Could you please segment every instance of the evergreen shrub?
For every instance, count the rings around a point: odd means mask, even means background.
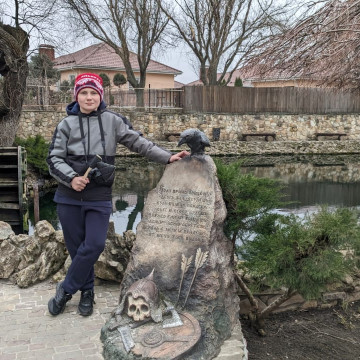
[[[49,145],[41,135],[37,135],[34,137],[29,137],[25,139],[20,138],[16,136],[15,143],[16,146],[21,146],[25,148],[27,153],[27,162],[41,175],[48,175],[48,167],[46,162],[46,158],[48,154]]]
[[[307,213],[303,218],[295,215],[282,215],[275,210],[284,205],[282,191],[283,186],[278,181],[258,178],[252,175],[241,173],[241,162],[226,163],[215,159],[219,180],[227,210],[227,215],[224,226],[225,234],[232,239],[237,256],[241,259],[240,265],[243,273],[247,273],[253,281],[253,288],[245,282],[240,274],[236,272],[236,278],[241,288],[247,296],[252,307],[249,317],[253,325],[261,335],[265,335],[264,326],[264,319],[284,302],[298,293],[306,299],[318,299],[327,286],[341,281],[347,275],[359,270],[360,236],[359,213],[354,209],[321,207],[318,211],[311,214]],[[285,289],[284,294],[277,298],[264,309],[260,309],[252,291],[262,289],[265,285],[275,289]]]

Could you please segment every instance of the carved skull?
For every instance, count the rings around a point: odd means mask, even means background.
[[[133,298],[134,297],[130,294],[128,297],[128,308],[127,315],[132,318],[133,318],[134,321],[141,321],[145,319],[146,318],[150,317],[150,307],[143,297]]]
[[[157,323],[162,321],[162,305],[160,302],[158,289],[153,279],[154,269],[147,277],[137,280],[131,285],[122,298],[117,312],[119,314],[126,313],[131,318],[136,321],[140,321],[150,316],[152,320]]]

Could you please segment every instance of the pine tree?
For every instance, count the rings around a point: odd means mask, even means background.
[[[236,78],[234,84],[235,87],[243,87],[243,83],[241,78],[237,77]]]

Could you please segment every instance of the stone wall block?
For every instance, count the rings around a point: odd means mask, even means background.
[[[20,253],[15,245],[12,244],[10,240],[4,240],[0,245],[0,278],[4,278],[6,279],[8,278],[13,274],[17,267],[20,261]]]
[[[135,234],[130,230],[126,232],[122,236],[115,233],[115,229],[113,221],[110,221],[105,248],[95,265],[95,272],[96,276],[102,279],[121,282],[130,257],[130,252],[133,245],[133,241],[135,240]]]
[[[63,265],[65,261],[67,256],[65,252],[65,247],[57,242],[48,242],[44,248],[38,260],[39,265],[39,272],[38,277],[40,281],[44,280],[59,270]]]
[[[312,308],[316,308],[318,305],[318,301],[314,300],[309,300],[311,301],[306,301],[301,305],[300,309],[303,310],[311,309]]]
[[[34,274],[36,274],[39,272],[39,268],[40,264],[37,262],[38,263],[31,264],[22,270],[16,273],[11,279],[14,283],[16,283],[19,287],[24,288],[34,284],[36,282],[36,278],[34,278]]]
[[[331,308],[337,305],[338,303],[338,301],[337,300],[333,300],[333,301],[326,303],[322,303],[320,304],[320,308],[325,309]]]
[[[359,290],[353,292],[353,293],[347,295],[347,297],[346,301],[350,303],[350,302],[359,301],[360,299],[360,289],[357,289]]]
[[[29,264],[34,263],[40,254],[41,252],[41,246],[39,242],[36,238],[32,237],[28,237],[28,240],[26,245],[24,251],[21,252],[21,260],[18,266],[18,270],[22,270],[28,266]]]
[[[51,238],[52,238],[54,234],[54,239],[55,237],[55,230],[51,224],[47,221],[46,220],[42,220],[42,221],[37,222],[35,226],[35,236],[39,239],[40,243],[42,243],[48,241],[50,237]]]
[[[65,245],[65,243],[62,230],[59,230],[55,231],[55,241],[56,241],[64,245]]]
[[[327,301],[340,300],[345,300],[347,296],[345,292],[333,292],[329,293],[324,293],[322,296],[323,300],[329,302]]]
[[[2,221],[0,221],[0,242],[2,242],[4,240],[9,239],[7,238],[11,235],[15,235],[11,227],[12,226],[7,223]]]

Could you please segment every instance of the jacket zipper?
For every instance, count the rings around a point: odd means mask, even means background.
[[[89,120],[90,118],[88,115],[87,119],[88,131],[88,149],[87,153],[90,154],[90,124]]]

